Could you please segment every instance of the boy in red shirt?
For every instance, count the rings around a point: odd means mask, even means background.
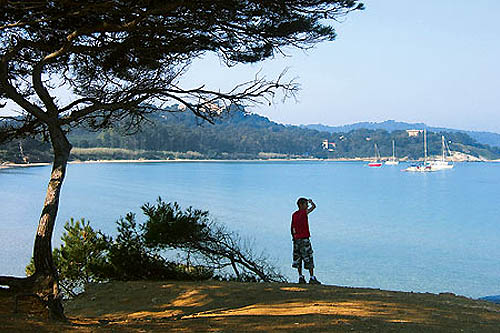
[[[292,214],[291,231],[293,242],[293,260],[292,267],[297,268],[299,275],[299,283],[306,283],[305,278],[302,274],[302,261],[304,264],[304,268],[309,270],[310,276],[309,284],[321,284],[314,275],[314,269],[313,252],[309,237],[310,237],[308,218],[308,214],[312,212],[316,207],[315,203],[311,199],[299,198],[297,204],[299,209]]]

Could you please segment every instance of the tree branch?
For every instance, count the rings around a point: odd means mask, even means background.
[[[85,97],[86,98],[81,98],[76,100],[61,108],[59,109],[60,113],[63,113],[69,111],[76,106],[80,104],[87,103],[94,103],[94,104],[98,102],[95,98],[91,98]]]
[[[26,111],[45,122],[49,123],[49,118],[45,112],[37,106],[31,103],[26,99],[13,87],[9,81],[8,66],[10,59],[14,57],[16,53],[20,51],[23,48],[21,40],[14,48],[2,56],[0,63],[0,86],[4,92],[6,96],[17,104]]]

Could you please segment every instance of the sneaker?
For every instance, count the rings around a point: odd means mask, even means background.
[[[312,277],[309,282],[309,284],[315,284],[319,285],[322,283],[319,281],[314,277]]]
[[[299,278],[299,282],[297,283],[302,284],[306,284],[306,281],[304,277],[302,276],[300,277]]]

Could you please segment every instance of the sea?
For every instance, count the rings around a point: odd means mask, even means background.
[[[309,217],[316,266],[315,275],[325,284],[354,287],[364,287],[411,292],[452,293],[474,298],[500,294],[500,163],[456,163],[454,169],[428,173],[401,172],[407,164],[372,169],[362,162],[316,161],[276,161],[214,162],[121,163],[86,163],[69,165],[61,196],[60,205],[52,246],[59,247],[64,223],[71,218],[88,220],[94,228],[111,235],[116,235],[116,221],[130,212],[136,213],[138,223],[145,220],[140,207],[146,203],[154,203],[159,197],[168,202],[177,202],[184,208],[191,207],[208,211],[212,219],[238,234],[256,254],[265,254],[291,282],[297,281],[297,272],[291,268],[292,244],[290,232],[291,215],[296,209],[296,200],[300,197],[312,198],[318,207]],[[22,276],[32,254],[33,241],[50,173],[50,166],[0,169],[0,274]]]

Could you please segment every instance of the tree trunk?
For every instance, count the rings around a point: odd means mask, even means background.
[[[52,255],[52,236],[58,211],[60,194],[66,172],[71,146],[61,128],[57,126],[49,129],[51,142],[54,152],[54,160],[50,179],[36,235],[33,254],[35,269],[35,273],[33,277],[35,281],[35,288],[41,288],[35,292],[45,303],[49,311],[49,316],[55,319],[60,319],[64,318],[63,309],[59,292],[57,268],[55,266]]]
[[[60,193],[65,175],[70,152],[71,146],[60,126],[49,127],[50,138],[54,152],[54,160],[45,200],[38,226],[35,240],[33,254],[35,269],[35,273],[31,276],[24,279],[4,277],[0,277],[0,284],[9,286],[9,292],[14,294],[17,303],[18,298],[35,296],[40,300],[47,310],[47,317],[56,320],[64,320],[65,318],[59,290],[57,269],[53,261],[52,252],[52,237],[58,210]],[[17,307],[12,312],[17,312]]]

